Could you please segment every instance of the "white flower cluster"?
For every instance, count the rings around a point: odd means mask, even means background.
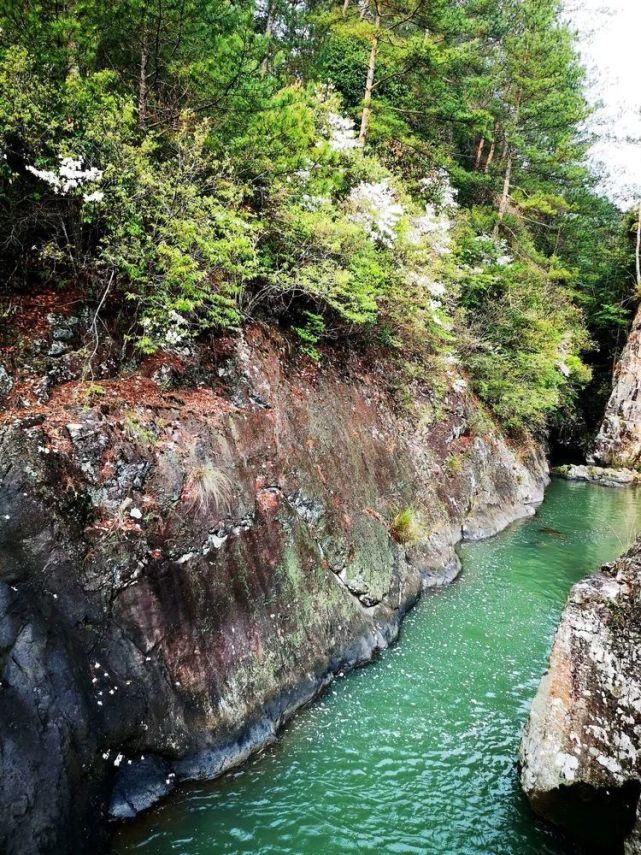
[[[84,170],[82,160],[71,157],[60,156],[60,164],[57,171],[39,169],[30,165],[26,167],[28,171],[51,186],[56,194],[66,195],[88,183],[98,183],[102,178],[103,172],[94,166]],[[101,202],[104,197],[103,191],[96,190],[83,196],[85,202]]]
[[[419,243],[422,237],[429,236],[432,249],[439,255],[444,255],[450,252],[452,221],[445,213],[438,213],[433,203],[426,203],[424,215],[415,218],[412,222],[412,233],[410,239],[415,243]]]
[[[430,279],[426,274],[414,272],[411,272],[409,275],[413,284],[424,290],[436,299],[443,297],[446,292],[446,288],[443,283]]]
[[[189,321],[173,309],[168,314],[168,319],[172,325],[165,327],[165,324],[153,318],[147,317],[142,319],[142,326],[148,334],[157,337],[161,335],[167,345],[171,347],[175,347],[185,341],[189,336]]]
[[[371,239],[385,246],[391,246],[395,241],[397,236],[396,229],[400,220],[405,212],[403,206],[395,200],[395,193],[386,180],[374,183],[362,182],[351,190],[349,201],[353,209],[352,220],[363,226]]]
[[[357,148],[359,147],[359,141],[356,135],[355,124],[354,120],[348,117],[342,116],[336,113],[330,112],[328,115],[328,119],[331,130],[331,134],[329,142],[330,148],[335,151],[345,151]]]
[[[566,359],[571,351],[572,337],[567,333],[563,338],[558,347],[558,356],[556,366],[563,377],[568,378],[572,373],[571,369],[567,364]]]
[[[458,207],[457,199],[458,191],[451,186],[449,175],[445,169],[441,168],[437,168],[432,170],[419,182],[421,189],[436,206],[440,210],[446,209],[452,211]]]
[[[414,244],[419,244],[424,236],[429,236],[429,241],[432,248],[438,255],[444,255],[450,252],[450,241],[454,215],[458,206],[456,199],[457,191],[451,186],[448,173],[443,169],[434,169],[420,181],[420,187],[430,201],[425,204],[424,215],[414,218],[409,238]]]
[[[444,284],[440,282],[431,280],[427,275],[415,272],[410,272],[409,277],[413,284],[417,286],[429,294],[430,296],[426,303],[427,308],[430,310],[433,322],[439,326],[447,326],[443,321],[441,313],[445,308],[441,298],[445,296],[446,292],[446,288]]]
[[[173,325],[166,330],[164,338],[168,345],[173,346],[180,344],[188,335],[188,321],[181,315],[172,309],[169,314],[170,319],[173,321]]]
[[[488,265],[495,264],[501,266],[506,266],[512,263],[514,259],[509,253],[507,242],[501,238],[497,238],[487,235],[478,235],[474,240],[481,245],[483,250],[482,265]]]
[[[321,196],[316,196],[309,194],[302,194],[300,205],[304,210],[313,211],[317,210],[327,204],[331,204],[331,200],[329,197]]]

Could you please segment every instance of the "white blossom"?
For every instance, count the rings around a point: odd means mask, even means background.
[[[431,203],[427,203],[423,215],[415,218],[412,222],[412,233],[409,239],[415,243],[420,243],[422,238],[429,236],[429,244],[438,255],[444,255],[450,252],[452,221],[445,213],[437,213],[436,207]]]
[[[82,160],[77,158],[60,156],[60,163],[57,171],[40,169],[31,165],[26,166],[27,171],[51,186],[56,194],[66,195],[85,184],[99,182],[102,178],[103,172],[94,166],[84,170]]]
[[[411,282],[416,286],[423,289],[435,298],[443,297],[446,293],[446,288],[444,284],[440,282],[434,281],[427,275],[423,273],[419,273],[412,271],[407,274]]]
[[[482,234],[475,237],[475,241],[482,247],[482,255],[480,260],[483,265],[491,265],[506,266],[510,264],[514,261],[508,250],[508,244],[504,239]],[[471,269],[473,273],[478,273],[482,272],[483,267],[475,267]]]
[[[104,198],[104,192],[97,190],[90,194],[86,194],[82,197],[85,203],[94,202],[102,202]]]
[[[169,345],[173,346],[178,344],[184,340],[185,334],[183,331],[179,330],[175,327],[172,327],[167,330],[165,334],[165,340]]]
[[[395,200],[395,193],[386,180],[374,183],[363,182],[351,190],[349,201],[353,209],[352,220],[363,226],[371,239],[386,246],[391,246],[397,238],[396,229],[400,220],[405,212],[403,206]]]
[[[316,196],[308,194],[303,194],[301,198],[301,206],[304,210],[315,211],[327,204],[331,203],[331,199],[328,197],[320,196]]]
[[[419,182],[421,189],[428,197],[430,201],[435,202],[439,210],[447,210],[452,211],[458,207],[457,199],[458,191],[451,186],[449,175],[446,170],[442,168],[432,170],[423,178]]]
[[[329,142],[330,148],[335,151],[344,151],[358,148],[360,144],[356,135],[354,119],[342,116],[336,113],[330,112],[328,118],[331,130],[331,134]]]

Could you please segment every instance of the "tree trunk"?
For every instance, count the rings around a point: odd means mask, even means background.
[[[349,8],[350,0],[344,0],[342,11],[343,17],[345,17],[348,9]]]
[[[637,285],[637,289],[641,290],[641,204],[640,202],[638,213],[637,235],[636,246],[636,265]]]
[[[139,126],[144,129],[147,121],[147,73],[148,51],[148,32],[146,22],[143,25],[141,45],[139,77],[138,108],[138,112]]]
[[[499,205],[498,217],[493,234],[498,237],[500,225],[504,217],[507,210],[511,185],[511,181],[513,161],[513,152],[511,146],[507,147],[507,160],[506,169],[502,193]]]
[[[267,74],[269,70],[269,43],[273,32],[275,17],[275,0],[270,0],[268,5],[266,25],[265,27],[266,47],[266,53],[261,65],[260,74],[261,78],[264,78]]]
[[[364,147],[371,111],[372,92],[374,83],[378,45],[380,35],[379,31],[381,20],[380,14],[377,10],[375,21],[375,29],[373,33],[363,102],[363,110],[360,131],[358,141]]]
[[[482,158],[484,148],[485,144],[485,137],[481,136],[477,145],[475,159],[474,169],[477,170],[479,169]]]
[[[484,173],[488,173],[494,158],[496,147],[496,140],[498,132],[498,123],[495,122],[492,137],[491,143],[484,169]]]

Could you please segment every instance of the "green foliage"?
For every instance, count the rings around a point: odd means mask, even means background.
[[[454,454],[449,454],[445,462],[445,467],[447,472],[450,477],[454,477],[461,472],[463,463],[460,455]]]
[[[207,122],[192,124],[187,116],[180,132],[164,150],[161,163],[157,156],[159,143],[149,138],[144,146],[123,145],[118,162],[105,170],[106,195],[102,213],[103,237],[97,262],[122,276],[127,285],[127,296],[138,308],[142,333],[137,344],[143,351],[150,352],[160,346],[175,346],[206,330],[234,326],[240,322],[237,302],[242,288],[256,271],[256,227],[239,210],[240,197],[234,185],[225,177],[220,165],[207,156],[205,145],[208,129]]]
[[[410,507],[406,507],[399,511],[394,517],[390,525],[390,535],[397,543],[405,545],[411,545],[421,540],[424,536],[423,528],[414,509]]]
[[[572,34],[560,21],[558,0],[480,0],[367,3],[228,3],[223,0],[69,0],[65,3],[16,1],[0,11],[0,270],[6,289],[81,286],[96,302],[105,294],[125,307],[130,338],[141,352],[186,347],[197,335],[237,326],[256,315],[290,326],[308,357],[319,361],[324,340],[376,348],[398,363],[412,382],[438,385],[432,367],[440,356],[461,354],[475,391],[507,428],[544,431],[554,412],[571,425],[577,390],[589,380],[582,358],[588,349],[600,390],[629,316],[631,247],[627,226],[613,207],[595,194],[585,169],[581,124],[587,112]],[[371,110],[365,139],[355,140],[364,106]]]
[[[505,244],[485,235],[476,235],[469,227],[461,229],[457,249],[461,273],[461,303],[471,335],[467,345],[467,361],[476,391],[509,429],[543,431],[549,414],[561,406],[577,385],[586,382],[591,375],[580,359],[580,353],[588,344],[579,313],[566,282],[569,273],[560,269],[556,258],[547,260],[534,254],[527,256],[523,246],[508,248]],[[520,256],[517,260],[507,253],[518,248]]]

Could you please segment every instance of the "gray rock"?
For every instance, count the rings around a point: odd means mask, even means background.
[[[0,761],[0,851],[9,855],[86,852],[104,842],[107,811],[124,818],[168,793],[175,779],[215,776],[260,748],[292,714],[345,669],[363,663],[396,639],[402,617],[427,585],[450,580],[457,573],[454,551],[465,525],[470,532],[493,534],[541,500],[548,475],[544,455],[533,443],[514,450],[495,429],[473,444],[462,438],[460,478],[446,476],[443,443],[458,415],[426,428],[392,406],[385,390],[356,366],[343,376],[329,367],[306,376],[292,370],[282,338],[255,329],[251,346],[239,343],[234,376],[247,376],[271,409],[253,404],[238,410],[229,404],[232,391],[191,385],[181,396],[165,393],[133,372],[97,402],[73,393],[84,387],[70,385],[56,402],[55,418],[38,423],[15,422],[0,429],[0,650]],[[417,544],[401,545],[390,538],[390,521],[403,506],[415,508],[425,523]],[[133,442],[123,427],[132,416],[155,442]],[[205,479],[200,461],[213,461]]]
[[[54,357],[59,357],[67,353],[70,349],[61,341],[54,340],[47,352],[47,355]]]
[[[540,683],[523,737],[520,753],[522,787],[536,813],[569,831],[580,840],[613,852],[618,851],[635,826],[641,782],[641,544],[636,544],[625,557],[574,586],[562,616],[551,653],[549,670]],[[634,851],[638,828],[628,842],[628,852]]]
[[[14,382],[12,378],[8,373],[5,368],[1,363],[0,366],[0,398],[9,395],[13,388]]]
[[[567,465],[554,468],[553,474],[566,479],[592,483],[610,487],[636,486],[641,483],[641,472],[624,468],[607,468],[590,465]]]
[[[629,337],[614,374],[612,391],[600,430],[597,436],[591,461],[605,466],[634,468],[641,463],[641,306],[635,318]]]

